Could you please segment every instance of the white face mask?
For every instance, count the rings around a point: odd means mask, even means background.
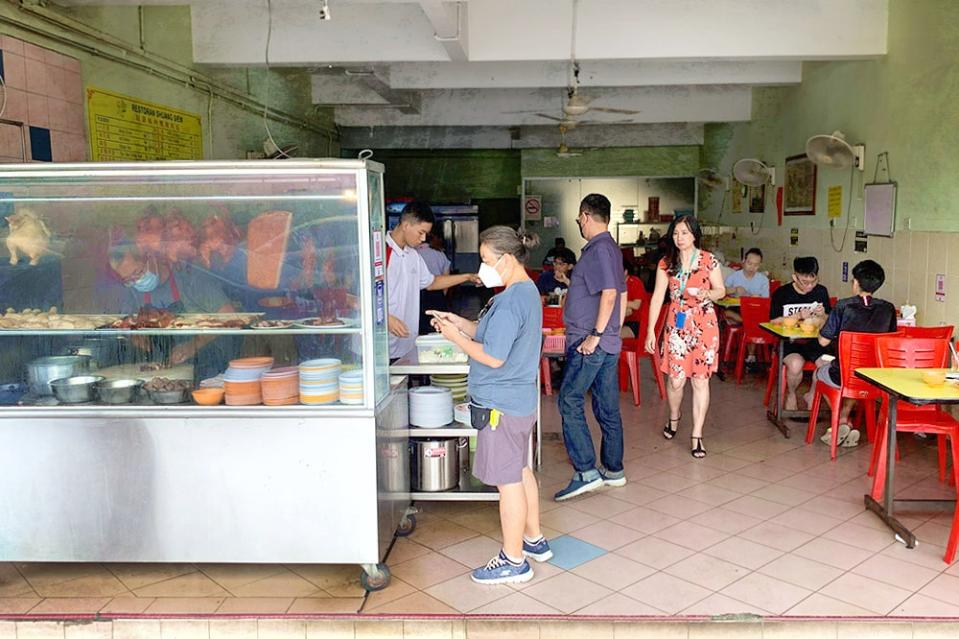
[[[504,284],[502,277],[495,268],[504,257],[502,255],[492,267],[485,262],[480,265],[478,275],[485,287],[490,288],[502,287]]]

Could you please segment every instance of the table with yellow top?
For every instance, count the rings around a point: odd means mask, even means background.
[[[728,296],[714,302],[714,304],[718,306],[723,308],[732,309],[739,308],[741,304],[740,302],[740,298],[736,297]]]
[[[897,404],[900,400],[916,405],[937,404],[959,404],[959,384],[949,380],[942,386],[929,386],[921,379],[922,372],[928,369],[888,368],[860,368],[855,371],[856,376],[864,380],[888,395],[887,441],[886,472],[882,504],[873,498],[879,487],[874,482],[872,494],[864,495],[866,508],[877,514],[901,539],[910,550],[915,546],[916,536],[894,517],[894,507],[896,503],[912,508],[934,507],[938,509],[956,505],[955,499],[943,500],[894,499],[894,483]]]
[[[812,333],[807,333],[801,330],[798,326],[794,328],[787,328],[780,323],[765,322],[760,324],[761,328],[778,338],[778,355],[776,377],[775,401],[771,405],[767,413],[767,419],[773,423],[783,434],[788,439],[792,431],[785,421],[786,418],[807,420],[810,414],[808,410],[785,410],[783,403],[783,390],[785,382],[784,375],[784,348],[786,343],[790,342],[814,339],[818,339],[819,335],[818,329]]]

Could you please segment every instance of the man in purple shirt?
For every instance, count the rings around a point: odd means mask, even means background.
[[[582,200],[577,220],[581,235],[588,241],[571,275],[564,311],[567,341],[566,368],[558,399],[565,444],[575,472],[569,485],[555,494],[555,501],[563,501],[603,486],[623,486],[626,482],[623,466],[623,431],[619,405],[618,364],[622,343],[620,333],[626,310],[626,287],[621,250],[608,231],[611,207],[608,198],[599,194],[589,194]],[[602,467],[597,469],[595,452],[585,415],[585,394],[591,390],[593,411],[602,431],[601,457]]]

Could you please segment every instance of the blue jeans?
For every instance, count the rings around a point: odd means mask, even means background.
[[[585,479],[590,480],[598,476],[595,451],[585,415],[585,393],[592,390],[592,409],[601,429],[601,461],[609,477],[617,478],[624,476],[623,465],[623,430],[619,404],[618,371],[619,355],[609,354],[598,347],[591,355],[585,356],[575,350],[581,342],[577,341],[567,349],[565,371],[558,399],[566,448],[576,471],[584,474]]]

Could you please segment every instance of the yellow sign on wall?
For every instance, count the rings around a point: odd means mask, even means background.
[[[842,191],[843,189],[841,185],[828,187],[828,219],[836,219],[841,217],[842,213]]]
[[[87,88],[87,100],[92,160],[101,162],[122,161],[196,160],[203,158],[202,125],[199,115],[178,110],[95,88]]]

